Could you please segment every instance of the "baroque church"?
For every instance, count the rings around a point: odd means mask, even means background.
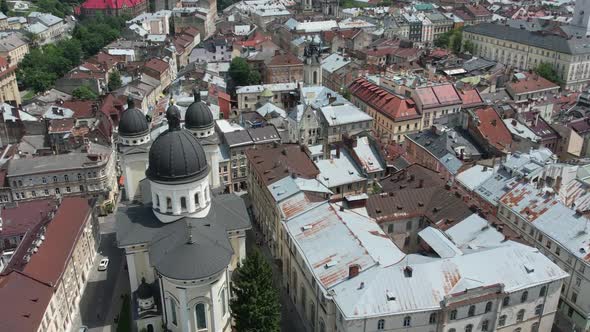
[[[232,272],[245,257],[245,232],[251,227],[246,207],[242,199],[233,194],[212,195],[212,189],[218,181],[217,141],[212,113],[208,106],[200,100],[200,94],[196,91],[194,101],[185,112],[185,126],[181,126],[181,111],[171,102],[166,114],[168,129],[156,137],[152,137],[149,124],[143,112],[130,103],[119,124],[121,165],[125,182],[126,196],[135,203],[121,204],[116,219],[117,245],[125,251],[132,294],[132,314],[138,331],[231,331],[229,304]]]

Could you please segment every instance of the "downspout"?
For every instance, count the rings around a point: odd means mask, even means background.
[[[162,303],[163,315],[164,325],[165,331],[168,331],[167,310],[166,305],[166,300],[164,296],[164,292],[162,278],[160,274],[158,274],[158,277],[160,285],[160,290]]]

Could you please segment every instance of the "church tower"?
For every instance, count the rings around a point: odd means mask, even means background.
[[[125,200],[141,200],[141,193],[139,189],[139,183],[145,176],[145,172],[148,162],[148,154],[150,146],[150,131],[148,121],[144,112],[136,107],[133,99],[129,96],[127,110],[123,113],[119,122],[118,130],[119,136],[119,152],[121,161],[120,165],[125,184],[124,196]]]
[[[322,73],[320,53],[320,45],[313,40],[306,47],[304,51],[304,84],[310,86],[322,85]]]
[[[570,24],[584,29],[587,35],[590,34],[590,0],[577,0],[575,6],[574,12],[572,20]]]

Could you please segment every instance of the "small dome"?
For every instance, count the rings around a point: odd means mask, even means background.
[[[137,136],[141,136],[145,135],[149,133],[149,125],[146,117],[144,113],[139,109],[135,107],[133,99],[129,98],[128,101],[128,107],[126,111],[124,111],[119,122],[118,130],[120,135],[130,137]]]
[[[197,89],[193,92],[194,94],[194,101],[187,109],[185,116],[185,127],[189,129],[203,129],[212,127],[214,124],[214,120],[213,115],[208,105],[201,101],[200,97],[200,93]]]
[[[188,131],[180,128],[180,113],[176,107],[170,107],[167,112],[166,116],[168,120],[169,129],[165,132],[156,138],[150,149],[149,156],[149,164],[146,174],[150,180],[158,182],[179,182],[184,183],[202,179],[208,175],[209,168],[204,150],[196,138]]]
[[[142,278],[142,281],[137,290],[137,295],[139,299],[148,299],[153,297],[153,292],[150,286],[146,283],[145,278]]]
[[[272,98],[273,96],[272,90],[271,92],[268,88],[266,88],[262,91],[261,96],[261,97],[268,98]]]

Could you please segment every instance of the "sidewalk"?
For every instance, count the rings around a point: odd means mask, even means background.
[[[306,330],[302,323],[303,321],[294,306],[287,292],[286,288],[282,287],[282,272],[280,271],[273,258],[268,247],[264,245],[257,247],[270,264],[272,268],[274,285],[280,290],[281,314],[281,332],[305,332]],[[247,233],[247,238],[246,242],[249,249],[255,246],[257,234],[261,234],[256,224],[253,223],[252,230]]]

